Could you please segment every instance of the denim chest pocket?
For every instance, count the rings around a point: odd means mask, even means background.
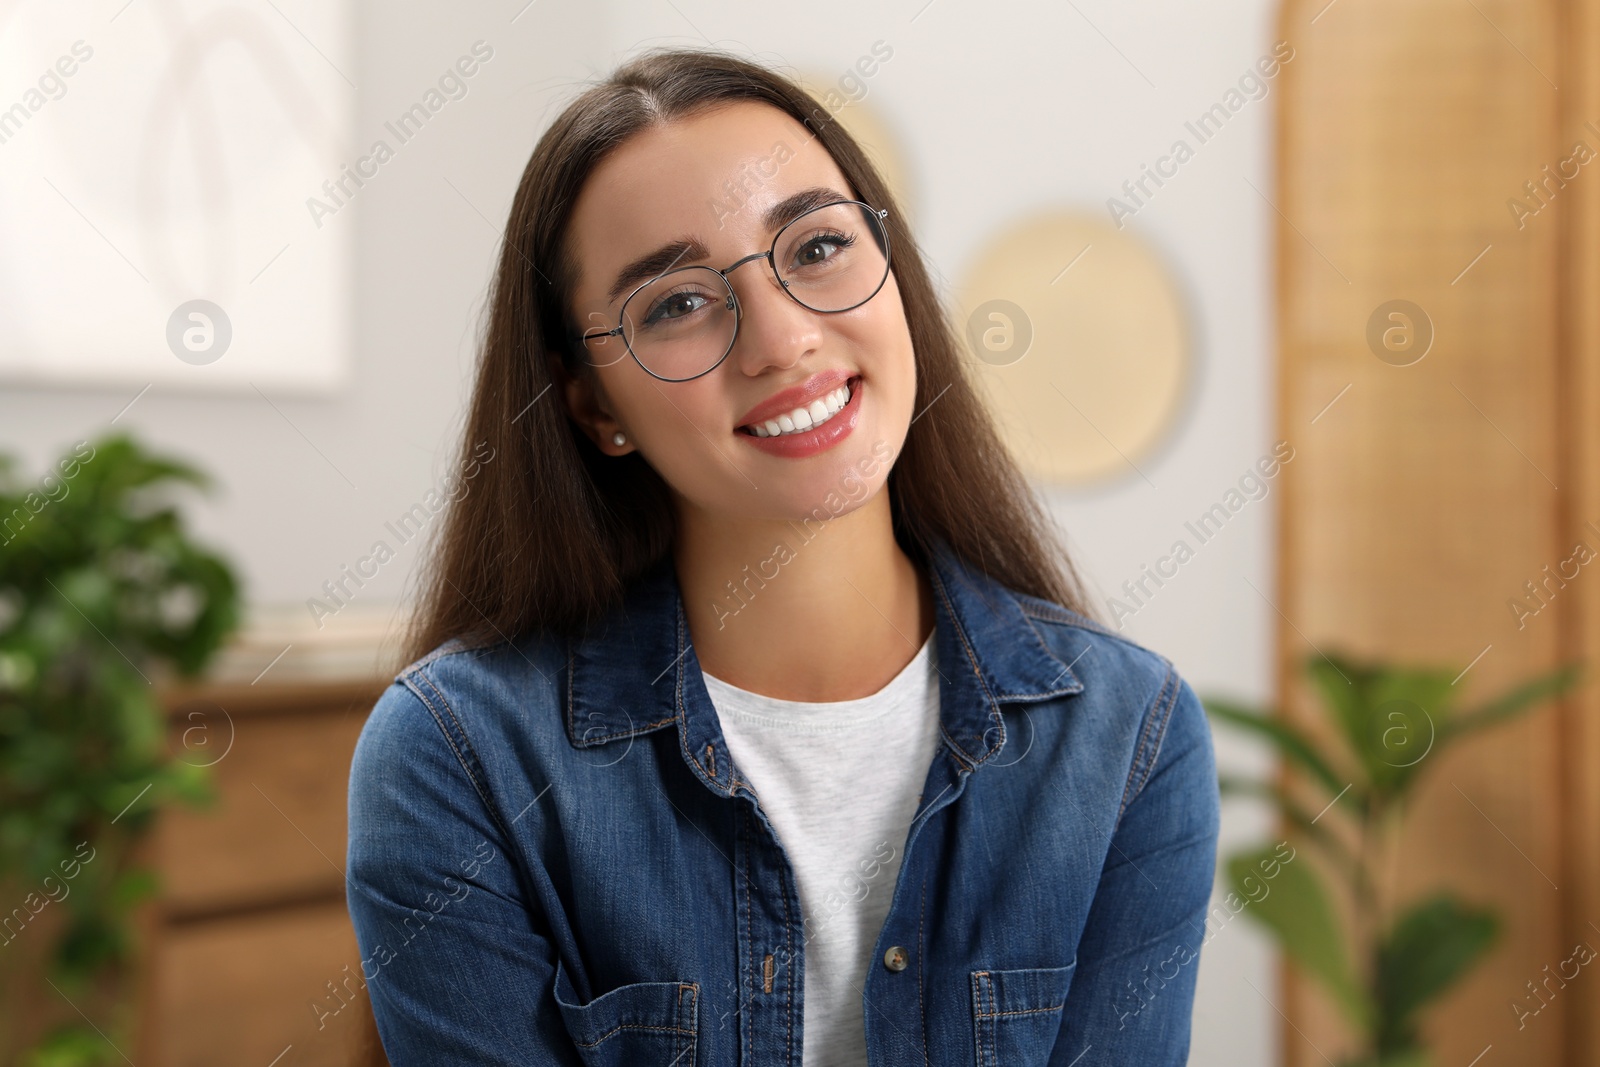
[[[576,993],[559,959],[556,968],[554,994],[557,1007],[582,1063],[594,1067],[694,1067],[697,1054],[697,1021],[698,983],[682,981],[639,982],[619,986],[584,1004],[576,1004]]]
[[[1062,967],[972,971],[970,975],[977,1067],[1042,1067],[1047,1064],[1062,1022],[1064,1007],[1077,961]]]

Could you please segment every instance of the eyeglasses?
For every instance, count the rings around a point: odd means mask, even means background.
[[[573,333],[573,339],[582,343],[620,336],[628,352],[646,372],[664,381],[682,382],[707,374],[725,359],[736,339],[742,312],[728,275],[747,262],[765,258],[784,292],[807,309],[830,315],[859,307],[878,293],[888,276],[890,252],[887,230],[883,222],[888,212],[859,201],[837,201],[804,211],[779,230],[768,250],[743,257],[721,271],[704,265],[671,269],[639,285],[622,304],[616,328]]]

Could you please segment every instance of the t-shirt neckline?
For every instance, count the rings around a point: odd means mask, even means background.
[[[708,692],[713,696],[719,712],[736,716],[742,720],[762,725],[816,728],[868,722],[885,713],[898,703],[897,697],[913,687],[924,684],[935,648],[936,629],[927,638],[917,653],[898,673],[876,692],[866,696],[838,701],[797,701],[767,696],[737,687],[701,669]]]

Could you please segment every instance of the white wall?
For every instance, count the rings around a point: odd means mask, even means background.
[[[188,457],[218,477],[220,493],[194,512],[200,535],[225,548],[245,576],[248,595],[259,602],[302,606],[384,534],[383,523],[407,510],[449,473],[472,366],[474,342],[487,281],[517,178],[551,110],[602,61],[593,7],[546,1],[511,23],[506,3],[359,3],[356,28],[356,145],[364,148],[384,133],[383,124],[419,98],[449,65],[481,38],[495,53],[470,81],[468,95],[444,108],[323,227],[353,227],[355,252],[354,385],[337,399],[184,392],[154,386],[110,426],[138,388],[51,390],[0,382],[0,449],[20,455],[32,471],[80,438],[124,427],[151,445]],[[99,49],[110,50],[150,12],[137,3],[109,22],[123,0],[112,0],[84,17]],[[357,594],[357,604],[396,601],[417,553],[414,543]],[[93,230],[63,229],[70,255],[111,255]],[[95,314],[92,292],[73,313]]]
[[[153,388],[118,420],[150,442],[193,459],[217,476],[223,494],[194,510],[199,530],[238,561],[256,603],[301,606],[446,474],[464,403],[486,283],[513,190],[537,133],[580,83],[645,43],[717,43],[809,71],[844,70],[881,37],[895,52],[870,83],[870,99],[900,136],[912,174],[922,241],[941,277],[957,278],[985,235],[1024,212],[1063,206],[1097,211],[1272,46],[1274,10],[1265,0],[1223,0],[1202,6],[1159,0],[1133,6],[1090,0],[1070,4],[948,0],[869,5],[823,0],[798,7],[689,0],[616,0],[590,5],[552,2],[365,3],[357,17],[357,139],[363,143],[480,38],[496,50],[463,100],[452,103],[329,224],[356,229],[355,387],[333,400],[188,395]],[[1107,597],[1159,555],[1272,444],[1270,233],[1274,215],[1255,190],[1273,198],[1269,161],[1275,86],[1266,99],[1249,103],[1128,224],[1161,252],[1179,279],[1193,315],[1197,371],[1192,398],[1170,440],[1134,474],[1104,488],[1048,494],[1090,576]],[[1130,636],[1170,656],[1198,690],[1263,700],[1270,692],[1273,494],[1247,507],[1126,625]],[[1201,955],[1192,1064],[1256,1067],[1277,1061],[1272,958],[1267,941],[1244,919],[1227,925]],[[0,387],[0,445],[35,469],[77,439],[104,431],[134,391]],[[359,593],[364,604],[393,606],[416,560],[414,544]],[[1224,852],[1268,833],[1267,818],[1229,802],[1224,809]],[[1234,769],[1262,769],[1263,757],[1219,735],[1219,761]],[[104,254],[92,233],[73,233],[85,256]],[[93,18],[106,21],[123,0],[96,5]],[[150,17],[135,4],[118,21]],[[117,25],[96,27],[111,48]]]

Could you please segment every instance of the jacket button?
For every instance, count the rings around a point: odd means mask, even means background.
[[[903,971],[908,963],[908,957],[904,947],[896,945],[889,948],[884,955],[884,965],[891,971],[896,972]]]

